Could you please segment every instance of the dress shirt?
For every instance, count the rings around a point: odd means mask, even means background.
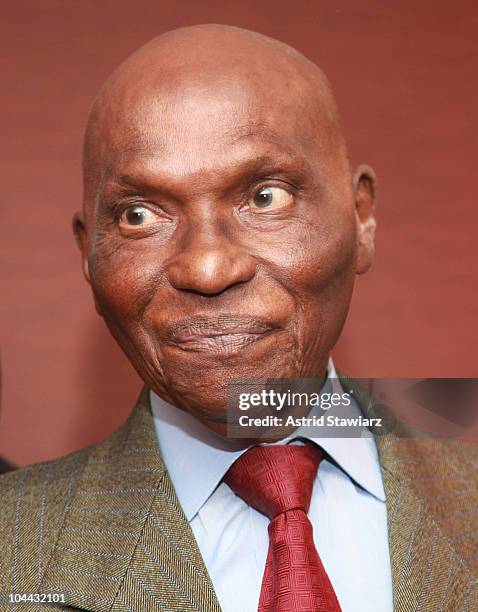
[[[246,449],[236,450],[189,414],[172,406],[151,391],[151,404],[158,441],[165,464],[181,505],[193,531],[223,612],[256,612],[269,544],[267,517],[246,504],[222,480],[230,466]],[[334,588],[343,612],[393,612],[392,587],[385,496],[374,437],[367,431],[364,437],[313,437],[314,429],[300,427],[281,443],[302,443],[298,438],[309,439],[322,447],[327,454],[320,464],[314,484],[308,516],[313,526],[314,542]],[[333,364],[330,359],[327,378],[321,391],[343,392]],[[361,411],[353,398],[347,415],[360,416]],[[319,414],[319,407],[314,407],[308,415]]]

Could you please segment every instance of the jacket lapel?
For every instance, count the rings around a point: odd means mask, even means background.
[[[165,610],[169,612],[203,611],[220,612],[220,608],[210,579],[188,523],[181,510],[170,480],[166,475],[161,481],[126,575],[117,596],[113,610],[139,610],[146,612]]]
[[[202,610],[220,611],[212,585],[191,530],[177,499],[160,454],[149,404],[149,393],[145,388],[129,420],[102,444],[94,446],[65,511],[63,524],[41,583],[40,591],[65,593],[67,604],[76,608],[100,612],[111,610],[171,611]]]
[[[454,499],[460,499],[464,483],[460,475],[443,478],[451,464],[451,454],[447,457],[443,441],[399,437],[392,432],[385,435],[376,437],[386,497],[392,573],[394,612],[436,612],[442,610],[470,612],[478,609],[478,579],[457,549],[451,544],[450,532],[453,528],[453,516],[459,520],[460,512],[453,507]],[[352,379],[341,373],[340,378],[345,389],[352,390],[366,417],[377,417],[378,413],[371,397],[362,390]],[[434,503],[441,505],[442,516],[446,521],[446,532],[438,519]],[[469,502],[476,504],[478,496],[476,490],[468,490]]]

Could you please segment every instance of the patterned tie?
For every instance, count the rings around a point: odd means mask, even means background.
[[[279,445],[257,446],[248,450],[231,466],[224,479],[234,492],[250,505],[271,519],[268,529],[269,535],[269,548],[259,601],[258,612],[340,612],[340,606],[331,583],[316,549],[313,539],[313,529],[307,514],[310,504],[313,484],[323,453],[319,447],[308,443],[304,446],[294,445]]]

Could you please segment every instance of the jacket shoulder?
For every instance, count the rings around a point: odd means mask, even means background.
[[[8,592],[16,588],[34,592],[55,542],[76,480],[84,467],[92,448],[88,447],[82,450],[54,460],[31,465],[0,476],[0,592]],[[19,567],[31,567],[32,571],[27,576],[23,571],[21,576],[16,574]]]

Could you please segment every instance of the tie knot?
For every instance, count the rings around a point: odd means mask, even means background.
[[[310,505],[313,484],[319,464],[323,456],[323,451],[315,445],[308,443],[304,445],[279,445],[257,446],[250,449],[245,453],[231,466],[224,479],[234,492],[242,498],[250,505],[272,519],[279,514],[295,508],[301,509],[307,513]]]

